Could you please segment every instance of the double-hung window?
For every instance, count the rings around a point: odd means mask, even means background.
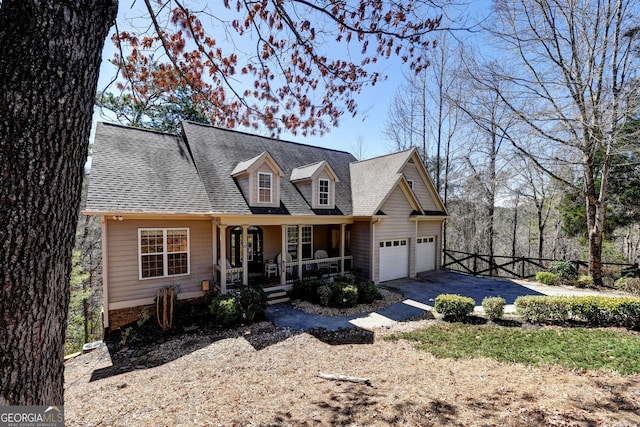
[[[313,230],[312,226],[301,226],[301,235],[302,257],[304,259],[313,259]],[[287,251],[291,254],[293,259],[297,259],[298,233],[298,226],[289,226],[287,229]]]
[[[258,201],[261,203],[272,203],[272,174],[270,173],[258,172]]]
[[[139,231],[139,279],[185,275],[189,274],[189,228],[167,228],[151,229],[141,228]]]
[[[318,204],[322,206],[328,206],[330,197],[329,198],[330,184],[329,180],[325,179],[320,179],[319,182]]]

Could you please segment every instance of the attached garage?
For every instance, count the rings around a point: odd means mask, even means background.
[[[408,239],[394,239],[394,240],[379,241],[379,281],[381,282],[408,277],[409,275],[409,248]]]
[[[416,272],[421,272],[434,270],[436,267],[436,240],[435,236],[426,236],[424,237],[418,237],[416,241]]]

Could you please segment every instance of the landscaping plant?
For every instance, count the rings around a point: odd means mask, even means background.
[[[562,282],[567,283],[572,283],[578,279],[578,272],[575,266],[572,262],[565,260],[558,260],[550,263],[548,267],[547,266],[547,271],[556,274]]]
[[[491,320],[501,319],[504,313],[504,308],[506,304],[506,300],[501,297],[485,297],[482,302],[482,306],[485,312]]]
[[[441,294],[436,297],[435,301],[434,310],[439,313],[444,315],[445,320],[451,319],[454,320],[462,320],[474,311],[475,307],[475,301],[471,298],[453,294]]]
[[[210,310],[216,321],[222,324],[230,324],[240,320],[241,313],[235,296],[230,294],[225,294],[214,297],[210,305]]]
[[[537,272],[535,278],[536,276],[536,281],[537,281],[546,285],[554,285],[558,284],[559,280],[559,277],[555,274],[550,272],[544,271],[540,272]]]

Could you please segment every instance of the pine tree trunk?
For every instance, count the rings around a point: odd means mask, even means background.
[[[117,11],[117,0],[69,1],[3,0],[0,7],[0,399],[0,405],[63,405],[63,349],[69,294],[68,287],[82,181],[82,172],[86,157],[101,54],[104,42]]]

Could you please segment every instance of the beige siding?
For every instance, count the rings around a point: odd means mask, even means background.
[[[271,169],[267,163],[262,163],[252,175],[252,205],[257,206],[275,207],[279,207],[280,203],[280,179],[275,172]],[[265,173],[270,173],[272,176],[272,203],[260,203],[258,196],[258,178],[260,172]]]
[[[442,220],[438,220],[436,221],[420,221],[418,224],[418,237],[423,237],[436,236],[436,269],[440,268],[442,264]]]
[[[310,206],[312,203],[312,185],[311,181],[305,181],[307,182],[297,183],[296,185],[300,192]]]
[[[410,220],[410,215],[414,210],[398,185],[392,192],[388,199],[386,200],[381,209],[386,215],[379,224],[376,225],[376,243],[374,246],[374,259],[379,260],[379,247],[378,242],[386,240],[403,238],[408,240],[409,248],[409,273],[410,277],[415,276],[415,235],[416,229],[415,223]],[[374,270],[374,277],[377,282],[379,279],[379,264],[377,261]]]
[[[201,292],[201,280],[211,280],[212,256],[211,231],[211,222],[207,220],[199,221],[171,221],[149,220],[133,220],[127,219],[123,221],[108,221],[108,260],[109,294],[110,304],[148,298],[153,298],[157,290],[165,286],[174,284],[179,287],[179,295],[197,292]],[[139,280],[138,228],[189,228],[190,238],[190,275],[169,277]]]
[[[439,210],[428,189],[426,184],[418,170],[416,165],[412,163],[407,163],[403,171],[404,175],[407,180],[413,180],[413,190],[423,209],[428,211]]]
[[[354,268],[360,269],[364,278],[373,279],[370,277],[371,261],[371,223],[367,221],[355,221],[351,228],[351,253],[353,257],[353,264]]]
[[[267,227],[262,227],[263,231],[263,259],[266,263],[268,260],[272,260],[276,261],[277,254],[281,252],[281,248],[282,230],[281,226],[269,226]]]
[[[238,184],[246,200],[249,201],[250,199],[250,181],[249,176],[244,176],[244,177],[237,179]]]

